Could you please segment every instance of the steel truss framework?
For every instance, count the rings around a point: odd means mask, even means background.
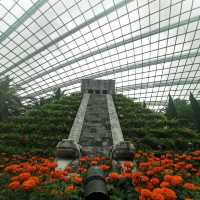
[[[11,0],[0,2],[0,52],[0,77],[9,76],[13,79],[13,83],[24,88],[18,93],[23,97],[37,97],[46,96],[59,86],[69,93],[80,91],[80,79],[85,78],[116,79],[116,92],[121,93],[142,102],[146,101],[150,108],[159,109],[166,105],[169,92],[175,98],[182,98],[187,99],[191,91],[197,99],[200,99],[200,14],[200,0],[194,0],[73,0],[69,1],[59,0]]]

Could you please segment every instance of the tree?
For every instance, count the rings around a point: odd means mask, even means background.
[[[191,92],[190,95],[190,99],[189,97],[192,109],[193,117],[193,118],[195,125],[199,132],[200,130],[200,106],[198,102],[195,98]]]
[[[192,109],[190,104],[184,99],[176,99],[175,98],[174,103],[177,113],[177,117],[181,119],[186,119],[192,121]]]
[[[0,120],[2,120],[6,119],[10,116],[16,115],[20,113],[20,109],[22,106],[22,104],[20,98],[17,94],[17,91],[19,88],[15,86],[11,86],[11,83],[12,79],[10,79],[7,75],[6,77],[0,80]]]
[[[172,98],[170,94],[169,93],[169,98],[168,105],[166,109],[166,116],[169,118],[176,118],[177,116],[177,114],[175,106]]]
[[[51,97],[55,100],[59,100],[62,96],[64,96],[65,91],[66,90],[62,91],[61,88],[57,88],[54,92],[53,96]]]
[[[147,107],[145,101],[143,101],[143,108],[145,109]]]
[[[192,128],[193,127],[193,123],[192,110],[190,103],[189,103],[184,99],[176,99],[175,98],[174,103],[176,109],[177,115],[178,120],[179,118],[179,123],[181,126],[188,127]]]

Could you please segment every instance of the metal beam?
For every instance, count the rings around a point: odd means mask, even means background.
[[[134,0],[125,0],[120,2],[114,6],[100,13],[94,17],[85,22],[81,24],[69,31],[65,33],[59,37],[58,37],[42,47],[32,53],[28,55],[24,58],[20,60],[16,63],[11,66],[2,72],[0,73],[0,77],[1,76],[9,71],[13,69],[24,62],[31,58],[40,53],[46,49],[62,40],[67,37],[75,33],[81,29],[89,25],[97,20],[98,20],[107,15],[108,15],[117,9],[118,9]]]
[[[9,27],[0,37],[0,43],[1,43],[10,35],[22,24],[37,11],[41,6],[45,4],[48,0],[38,0],[37,2],[32,5],[32,7],[31,7],[19,18],[11,25]],[[6,68],[5,72],[7,70]]]
[[[176,80],[172,81],[174,80],[168,80],[170,81],[167,80],[159,81],[147,83],[136,84],[124,86],[122,87],[116,87],[116,91],[119,92],[135,90],[142,89],[150,88],[161,87],[171,86],[176,85],[176,86],[178,85],[195,84],[200,84],[200,80],[190,80],[184,79],[186,80]]]
[[[44,93],[49,92],[59,87],[61,87],[59,88],[65,87],[79,83],[80,83],[82,78],[89,78],[93,79],[101,77],[108,75],[115,74],[121,72],[130,70],[144,67],[154,65],[170,62],[178,60],[186,59],[198,56],[200,56],[200,52],[196,51],[195,53],[186,54],[182,54],[177,56],[172,56],[160,59],[161,60],[156,59],[148,61],[141,63],[137,63],[121,68],[118,67],[117,69],[105,70],[101,72],[96,72],[96,73],[85,76],[80,77],[79,79],[75,79],[71,81],[69,81],[49,87],[43,90],[26,95],[28,96],[34,96],[39,95]]]
[[[97,50],[84,55],[62,64],[56,67],[50,67],[50,69],[41,73],[31,77],[32,78],[27,79],[23,82],[19,83],[21,85],[25,84],[31,81],[46,75],[50,73],[58,70],[74,63],[78,62],[82,60],[98,54],[102,53],[111,49],[116,48],[123,45],[139,40],[161,32],[168,31],[171,29],[185,25],[192,22],[198,21],[200,20],[200,16],[196,16],[198,17],[194,17],[188,20],[184,20],[180,22],[168,25],[161,28],[156,29],[150,32],[146,33],[133,37],[129,38],[129,39],[118,42]]]

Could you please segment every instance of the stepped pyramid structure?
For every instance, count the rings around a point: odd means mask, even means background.
[[[123,136],[118,118],[112,96],[115,92],[115,80],[101,80],[83,79],[82,82],[81,91],[83,95],[81,103],[72,127],[69,135],[68,139],[64,139],[58,143],[56,153],[59,167],[62,168],[71,160],[77,159],[81,156],[100,156],[98,155],[109,157],[116,160],[126,160],[131,159],[131,155],[134,150],[134,146],[132,144],[125,142]]]
[[[84,155],[89,155],[93,154],[106,155],[109,150],[109,148],[113,145],[112,136],[110,125],[109,115],[108,111],[106,95],[102,94],[91,94],[88,102],[87,109],[85,115],[83,126],[79,143],[82,147],[82,151]]]

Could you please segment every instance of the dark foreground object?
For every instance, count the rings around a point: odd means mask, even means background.
[[[103,173],[98,167],[90,167],[87,173],[87,178],[86,176],[84,191],[85,189],[85,199],[88,200],[106,200],[110,199],[108,198],[106,186]]]
[[[64,139],[58,143],[56,149],[56,157],[60,159],[76,159],[80,157],[80,146],[73,141],[73,140],[68,139]]]
[[[111,159],[114,160],[132,160],[133,158],[133,154],[135,151],[135,146],[131,143],[126,141],[122,141],[124,142],[121,142],[113,147],[111,154]]]

